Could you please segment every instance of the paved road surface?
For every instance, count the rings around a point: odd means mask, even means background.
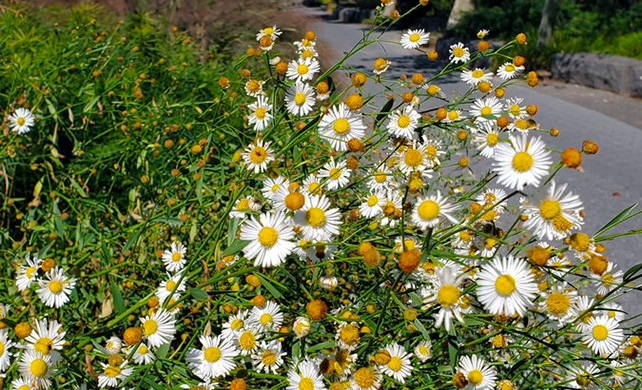
[[[561,151],[570,145],[580,149],[583,140],[592,139],[600,145],[600,151],[597,155],[584,157],[583,172],[564,168],[556,178],[558,182],[566,181],[574,192],[580,195],[585,207],[587,219],[584,231],[594,233],[620,211],[636,202],[642,203],[642,129],[630,125],[604,114],[540,92],[527,86],[512,87],[512,92],[525,99],[525,104],[537,104],[540,110],[535,119],[545,128],[556,127],[562,132],[558,138],[545,137],[545,142]],[[405,73],[409,75],[420,70],[426,77],[435,72],[436,66],[420,55],[411,55],[398,44],[400,31],[384,32],[382,45],[372,45],[348,60],[346,65],[354,67],[372,69],[374,60],[382,56],[393,62],[390,72],[396,75]],[[322,19],[323,12],[316,9],[304,9],[311,18],[311,23],[319,38],[333,48],[334,60],[342,57],[342,53],[350,50],[361,37],[366,26],[330,22]],[[608,245],[608,257],[625,269],[642,262],[642,235],[636,235],[621,238]],[[642,312],[642,293],[638,292],[623,302],[625,309],[634,314]],[[446,84],[440,82],[440,87],[450,97],[453,93],[467,89],[457,78],[450,78]],[[642,217],[619,227],[618,232],[642,227]],[[637,113],[628,116],[635,119],[634,123],[642,122],[642,103]],[[635,106],[635,100],[629,100]]]

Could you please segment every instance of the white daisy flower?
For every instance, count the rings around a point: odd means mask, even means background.
[[[8,116],[9,126],[12,131],[19,134],[23,134],[29,132],[31,128],[35,123],[35,116],[28,109],[24,108],[18,108],[12,115]]]
[[[238,199],[229,214],[230,218],[236,218],[241,219],[245,218],[248,214],[252,212],[256,212],[260,210],[261,206],[259,202],[254,200],[252,196],[247,196]]]
[[[381,75],[382,74],[388,70],[391,64],[392,63],[383,58],[378,58],[374,63],[374,68],[373,73],[377,75]]]
[[[288,383],[287,390],[326,390],[322,375],[319,372],[317,364],[311,361],[306,360],[298,364],[298,369],[293,369],[288,372]]]
[[[295,222],[301,226],[303,236],[308,240],[325,241],[339,234],[339,226],[342,224],[340,211],[335,208],[331,208],[332,204],[324,195],[314,195],[306,197],[305,203],[301,209],[296,212]]]
[[[169,279],[166,281],[161,282],[157,290],[156,295],[162,304],[167,298],[171,296],[174,300],[179,298],[182,292],[186,291],[186,278],[182,277],[182,275],[179,271],[179,273],[173,275],[169,274],[167,275]]]
[[[28,347],[44,355],[52,355],[52,363],[56,363],[60,357],[57,351],[61,351],[65,343],[64,338],[66,334],[63,330],[62,325],[55,320],[49,321],[46,317],[42,320],[35,319],[35,325],[26,340]]]
[[[494,121],[498,115],[502,112],[503,108],[503,104],[494,96],[489,96],[484,99],[479,99],[475,100],[469,111],[471,116],[476,117],[476,120],[481,122],[488,121]]]
[[[10,351],[14,344],[8,337],[8,329],[1,329],[0,332],[0,373],[4,373],[8,369],[11,364],[11,358],[12,354]]]
[[[45,278],[39,281],[40,288],[37,291],[39,297],[46,306],[59,308],[69,301],[69,295],[71,294],[76,282],[76,279],[65,276],[62,268],[56,267],[45,274]]]
[[[616,271],[617,264],[609,261],[608,265],[605,271],[599,276],[591,277],[593,286],[596,290],[597,294],[603,295],[607,294],[619,286],[623,281],[623,271],[619,270]]]
[[[520,190],[526,185],[539,186],[540,181],[547,173],[552,164],[550,154],[546,149],[545,145],[540,138],[536,138],[529,140],[526,135],[516,136],[511,135],[508,143],[500,143],[495,150],[493,167],[495,172],[499,173],[498,182],[510,188]]]
[[[602,305],[599,309],[600,311],[605,312],[605,315],[616,320],[618,322],[620,322],[627,318],[627,314],[624,310],[622,305],[614,302],[607,302]]]
[[[413,368],[410,359],[411,354],[406,351],[403,347],[397,344],[391,344],[383,348],[390,353],[390,359],[388,363],[380,366],[383,373],[393,378],[400,383],[405,383],[405,379],[411,375]]]
[[[446,117],[443,121],[446,123],[453,123],[461,120],[466,118],[466,117],[461,110],[457,109],[452,109],[454,110],[449,110]]]
[[[287,355],[282,350],[281,344],[278,340],[274,340],[270,342],[261,342],[257,351],[252,355],[253,365],[258,372],[262,372],[276,374],[278,369],[283,365],[283,356]]]
[[[316,101],[314,89],[309,85],[298,80],[294,85],[289,88],[286,97],[286,106],[289,113],[299,116],[304,116],[313,111]]]
[[[387,165],[382,164],[377,168],[370,173],[370,178],[367,184],[368,188],[372,191],[379,191],[386,190],[390,188],[395,188],[397,187],[394,176],[390,170]]]
[[[268,163],[274,160],[274,153],[270,147],[271,142],[266,142],[261,139],[257,139],[249,145],[242,154],[247,169],[255,173],[266,172]]]
[[[360,213],[366,218],[372,218],[381,215],[383,212],[383,207],[385,204],[385,196],[380,193],[376,193],[372,192],[368,197],[359,207]]]
[[[521,119],[527,116],[526,107],[522,106],[523,98],[511,98],[506,100],[505,108],[508,112],[508,116],[513,119]]]
[[[143,330],[149,345],[153,348],[156,348],[164,344],[168,344],[173,340],[176,332],[175,319],[172,313],[161,309],[145,317],[140,319],[143,325]]]
[[[527,262],[510,256],[500,258],[496,258],[483,266],[477,277],[477,297],[487,311],[492,314],[512,316],[516,314],[523,316],[536,297],[538,292],[537,284]]]
[[[355,371],[350,379],[350,390],[378,390],[381,386],[383,377],[379,369],[375,367],[361,367]]]
[[[318,61],[314,58],[308,58],[304,59],[300,58],[290,62],[286,73],[286,77],[291,80],[302,81],[307,81],[312,79],[316,73],[320,70],[320,66]]]
[[[35,390],[35,388],[30,380],[27,379],[23,377],[18,377],[20,378],[13,379],[11,382],[11,390]]]
[[[456,263],[449,262],[441,267],[437,268],[434,275],[432,288],[422,289],[423,302],[428,304],[437,303],[441,306],[439,310],[435,315],[435,327],[439,328],[443,325],[448,333],[451,329],[453,317],[463,324],[462,308],[460,305],[463,291],[460,286],[462,282],[467,276]]]
[[[419,120],[421,119],[421,115],[416,111],[412,105],[406,105],[403,109],[397,110],[390,114],[387,129],[389,133],[396,137],[403,137],[410,140],[418,138],[415,130],[419,124]]]
[[[297,317],[293,324],[293,331],[295,334],[297,338],[302,338],[308,335],[310,331],[311,327],[311,323],[309,319],[306,317]]]
[[[510,62],[506,62],[499,67],[497,71],[497,75],[503,80],[508,80],[513,78],[519,73],[526,69],[522,66],[517,66]]]
[[[185,255],[187,248],[179,242],[172,242],[170,250],[165,250],[163,254],[162,259],[166,267],[169,272],[178,272],[182,270],[185,265],[186,261]]]
[[[623,329],[619,328],[619,322],[615,319],[604,315],[591,318],[584,330],[582,340],[588,347],[592,349],[595,354],[604,355],[609,355],[617,350],[623,341],[624,339]]]
[[[190,348],[187,354],[186,359],[191,370],[199,377],[205,380],[208,380],[229,374],[236,366],[234,359],[238,354],[238,351],[233,344],[228,340],[223,339],[220,335],[214,337],[202,335],[199,339],[202,345],[201,349]]]
[[[323,192],[322,183],[322,179],[317,176],[319,175],[315,174],[311,174],[303,180],[301,192],[304,194],[311,195],[321,195]]]
[[[263,95],[263,87],[264,81],[253,79],[249,79],[246,83],[244,88],[248,96],[253,97],[257,97],[261,95]]]
[[[42,388],[46,389],[50,387],[51,383],[50,379],[55,372],[52,365],[51,356],[42,354],[34,350],[26,349],[22,354],[21,360],[18,364],[18,369],[23,378],[27,380],[35,388]]]
[[[595,364],[591,363],[583,363],[580,365],[570,365],[567,375],[563,384],[564,386],[579,389],[585,389],[589,388],[593,385],[595,380],[594,375],[598,373],[600,370]]]
[[[269,36],[274,40],[279,37],[282,33],[282,31],[275,25],[273,26],[264,28],[257,33],[256,36],[256,40],[259,41],[265,36]]]
[[[482,358],[475,355],[470,356],[461,356],[459,363],[459,370],[467,378],[468,384],[461,390],[490,390],[495,386],[496,380],[496,372],[495,368],[491,366]]]
[[[351,170],[345,166],[347,165],[346,161],[335,162],[334,158],[332,156],[330,161],[325,164],[319,172],[319,177],[324,178],[324,185],[330,190],[334,190],[343,187],[349,183],[349,179],[351,174]]]
[[[470,58],[470,54],[469,49],[465,47],[463,43],[459,42],[459,43],[451,45],[449,51],[450,53],[449,60],[454,63],[463,63],[467,62]]]
[[[144,343],[140,343],[134,352],[132,357],[134,362],[137,364],[142,365],[148,364],[154,361],[156,358],[154,354],[148,346]],[[127,352],[131,354],[131,351]]]
[[[483,39],[484,38],[489,34],[489,30],[485,29],[482,29],[478,31],[477,36],[479,39]]]
[[[493,73],[485,70],[481,68],[476,68],[473,70],[464,70],[461,75],[461,80],[470,85],[475,86],[479,83],[483,81],[490,82],[493,76]]]
[[[121,382],[132,374],[133,368],[125,366],[129,363],[125,360],[120,366],[114,366],[105,363],[101,363],[103,370],[98,378],[98,385],[100,388],[113,387],[117,387],[119,384]]]
[[[258,341],[261,337],[261,333],[259,333],[258,329],[247,327],[242,330],[235,339],[235,344],[238,350],[241,355],[250,355],[256,351],[259,345]]]
[[[380,221],[381,226],[389,226],[393,229],[399,222],[403,213],[402,207],[403,199],[403,195],[398,190],[390,189],[386,192],[385,203],[383,207],[383,211],[384,217]]]
[[[278,304],[272,301],[267,301],[265,305],[261,307],[252,307],[248,321],[251,327],[255,327],[263,331],[277,331],[281,326],[283,322],[283,315]]]
[[[272,110],[272,106],[269,102],[268,98],[264,95],[260,95],[255,102],[249,105],[248,108],[252,111],[248,118],[249,125],[254,125],[254,131],[261,131],[267,128],[269,124],[273,117],[270,111]]]
[[[483,206],[496,206],[492,209],[498,213],[502,213],[505,209],[504,200],[501,205],[497,203],[501,201],[506,197],[506,193],[503,189],[499,188],[488,188],[477,197],[475,200]]]
[[[274,201],[279,194],[279,193],[283,193],[286,191],[279,191],[282,189],[288,189],[290,185],[290,181],[286,178],[282,177],[277,177],[275,178],[268,178],[264,181],[264,185],[261,191],[263,196],[270,201]]]
[[[542,189],[538,195],[531,201],[526,201],[522,202],[522,212],[530,218],[523,224],[525,228],[530,230],[537,236],[542,239],[546,239],[550,240],[561,239],[569,235],[571,230],[577,229],[583,225],[583,218],[581,215],[582,203],[578,195],[575,195],[571,192],[566,193],[567,184],[556,186],[554,180],[546,190]]]
[[[577,299],[577,292],[575,289],[567,287],[565,282],[553,287],[542,294],[543,303],[541,305],[541,310],[545,312],[550,319],[558,321],[561,326],[566,325],[577,317],[576,305]]]
[[[226,339],[232,340],[239,336],[242,331],[246,326],[246,321],[248,320],[249,314],[247,310],[241,310],[229,317],[226,322],[223,323],[222,327],[221,336]]]
[[[32,258],[28,253],[25,258],[25,264],[20,266],[17,272],[16,281],[16,285],[19,291],[25,291],[31,286],[32,282],[36,280],[38,270],[42,262],[39,258],[37,254],[34,254]]]
[[[332,148],[337,151],[344,151],[348,150],[348,141],[354,138],[359,139],[363,138],[366,128],[362,120],[361,115],[351,110],[343,102],[330,108],[326,114],[322,118],[319,125],[319,132],[322,138],[329,142]]]
[[[294,237],[294,232],[289,218],[280,212],[275,213],[264,213],[259,216],[258,220],[253,216],[246,220],[241,227],[240,239],[249,241],[248,245],[243,248],[243,252],[248,259],[253,260],[256,266],[268,267],[279,266],[284,262],[286,257],[290,254],[296,245],[292,240]]]
[[[421,340],[417,345],[414,350],[415,355],[422,363],[426,361],[432,357],[432,344],[430,340]]]
[[[473,135],[473,139],[479,151],[481,156],[491,158],[494,156],[496,148],[500,143],[500,133],[491,126],[481,126],[480,130]],[[483,123],[491,123],[489,122],[480,122]]]
[[[412,49],[416,49],[423,45],[427,44],[429,40],[430,33],[426,32],[422,29],[418,29],[414,30],[410,29],[405,32],[401,37],[400,42],[401,46],[405,49],[411,50]]]
[[[429,161],[428,163],[426,149],[425,145],[415,140],[413,140],[411,144],[404,147],[400,147],[396,155],[398,167],[405,175],[410,175],[415,172],[422,173],[428,169]]]
[[[454,212],[459,208],[453,204],[448,202],[446,198],[442,196],[440,192],[437,193],[428,197],[419,197],[415,203],[412,214],[412,221],[419,229],[424,230],[438,226],[442,220],[446,219],[454,223],[458,220],[450,214]]]

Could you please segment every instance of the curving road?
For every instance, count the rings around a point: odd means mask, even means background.
[[[555,127],[562,131],[558,138],[545,137],[545,142],[561,151],[570,146],[580,149],[582,142],[588,138],[600,144],[599,154],[592,156],[585,156],[581,171],[564,169],[557,176],[557,182],[568,182],[573,192],[579,194],[585,206],[586,224],[583,231],[594,233],[619,212],[636,202],[642,203],[642,130],[605,114],[541,92],[536,88],[519,86],[510,88],[513,93],[524,98],[524,104],[538,104],[539,112],[535,119],[545,128]],[[423,56],[402,49],[398,43],[401,32],[391,31],[383,33],[381,45],[371,45],[348,60],[346,66],[371,69],[375,58],[384,57],[393,62],[389,71],[395,75],[409,74],[420,71],[428,77],[438,68]],[[332,22],[323,19],[324,12],[317,9],[304,8],[303,12],[310,17],[310,27],[315,30],[320,40],[333,50],[330,54],[333,61],[339,59],[359,41],[367,26]],[[642,261],[642,235],[625,236],[607,244],[607,256],[625,270]],[[629,106],[625,113],[632,123],[642,123],[642,100],[624,98]],[[629,314],[642,313],[642,291],[630,295],[623,303]],[[466,86],[453,77],[439,85],[448,96],[464,91]],[[642,228],[642,216],[620,226],[618,232]],[[589,93],[599,96],[601,92],[584,88]],[[602,112],[609,112],[608,107],[600,107]]]

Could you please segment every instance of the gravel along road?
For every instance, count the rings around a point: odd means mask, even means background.
[[[584,231],[591,235],[621,211],[635,203],[642,202],[642,129],[620,121],[601,112],[584,107],[526,86],[510,87],[509,92],[524,98],[524,104],[538,104],[539,111],[535,119],[545,128],[555,127],[561,131],[558,137],[543,136],[545,141],[550,147],[561,151],[570,146],[580,149],[583,141],[589,139],[601,145],[598,155],[585,156],[581,171],[564,168],[556,177],[556,181],[569,183],[569,188],[581,197],[585,207],[586,215]],[[427,78],[443,66],[430,63],[426,57],[403,49],[399,44],[400,31],[388,31],[381,36],[381,43],[371,45],[347,60],[345,65],[355,69],[371,69],[376,58],[384,57],[393,63],[389,71],[394,76],[422,72]],[[358,42],[368,27],[363,25],[336,23],[324,20],[322,10],[306,8],[304,12],[310,17],[310,27],[316,31],[319,38],[334,50],[330,53],[333,63]],[[625,270],[642,262],[642,235],[632,235],[619,238],[607,244],[607,256]],[[448,97],[468,89],[455,75],[439,84]],[[622,303],[631,316],[642,313],[642,291],[631,295]],[[619,226],[613,233],[642,228],[642,215]],[[630,117],[636,117],[630,123],[639,123],[642,115],[642,100],[636,113],[630,113]],[[478,173],[485,173],[484,169],[477,169]]]

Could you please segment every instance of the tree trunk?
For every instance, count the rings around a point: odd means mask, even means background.
[[[546,46],[550,44],[552,38],[557,16],[557,12],[559,8],[558,4],[558,0],[546,0],[544,7],[542,11],[542,15],[539,28],[538,38],[537,42],[539,46]]]
[[[455,26],[460,20],[463,14],[471,11],[475,9],[474,5],[473,0],[456,0],[452,8],[447,24],[447,28],[449,29]]]

